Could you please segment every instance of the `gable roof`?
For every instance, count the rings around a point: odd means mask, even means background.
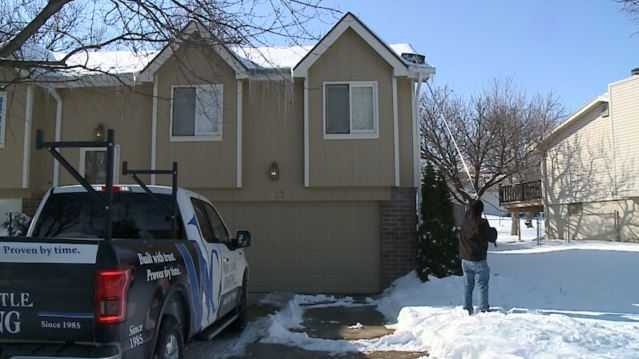
[[[281,46],[263,46],[259,47],[243,46],[227,46],[223,44],[213,43],[212,46],[216,52],[235,72],[238,79],[263,74],[268,76],[275,74],[280,78],[290,78],[291,72],[300,74],[304,67],[308,68],[343,32],[350,28],[354,30],[366,41],[394,68],[394,74],[398,76],[409,76],[417,77],[418,72],[429,74],[434,73],[434,68],[427,64],[419,65],[408,62],[400,56],[404,53],[414,53],[418,52],[408,43],[386,44],[357,18],[352,13],[346,13],[317,44],[309,45]],[[58,71],[53,80],[63,80],[57,83],[54,82],[53,87],[74,87],[115,86],[122,82],[149,82],[153,80],[153,74],[180,48],[180,41],[173,41],[160,50],[134,52],[130,51],[94,51],[80,52],[69,59],[68,63],[88,65],[93,71],[80,68]],[[192,21],[181,31],[186,34],[198,32],[203,36],[212,37],[210,33]],[[64,58],[64,53],[54,53],[55,58]]]
[[[171,58],[174,53],[180,48],[180,41],[172,41],[167,44],[145,67],[140,73],[140,77],[141,81],[151,81],[155,72],[167,61]],[[247,70],[240,60],[223,44],[216,42],[211,45],[215,51],[235,72],[237,78],[244,78],[248,77]],[[215,40],[212,34],[201,27],[198,23],[191,21],[182,31],[183,34],[190,34],[198,32],[203,38],[208,39]]]
[[[586,114],[598,106],[603,103],[609,103],[609,96],[607,92],[593,99],[584,105],[576,111],[564,121],[556,127],[544,138],[540,144],[540,147],[544,148],[549,146],[552,142],[555,139],[580,120]]]
[[[322,55],[343,33],[349,29],[353,30],[377,52],[387,63],[393,67],[394,76],[409,76],[409,65],[404,60],[352,13],[348,12],[343,16],[301,60],[297,63],[293,69],[293,77],[306,77],[309,69]]]

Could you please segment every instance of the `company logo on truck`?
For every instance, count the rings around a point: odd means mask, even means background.
[[[0,292],[0,334],[17,334],[21,332],[21,313],[18,309],[27,308],[33,308],[34,304],[30,293],[26,292],[13,293],[11,292]]]

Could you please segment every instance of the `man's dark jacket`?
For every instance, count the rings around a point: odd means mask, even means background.
[[[486,260],[488,245],[489,242],[495,243],[497,238],[495,229],[491,228],[487,220],[482,218],[478,223],[472,220],[465,220],[459,239],[459,254],[462,259],[472,261],[481,261]]]

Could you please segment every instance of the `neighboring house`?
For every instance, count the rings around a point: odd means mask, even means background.
[[[543,141],[544,157],[542,164],[542,178],[547,238],[571,239],[591,239],[633,241],[639,240],[639,165],[637,157],[639,153],[639,71],[634,70],[631,77],[608,85],[607,93],[596,98],[585,105],[558,127]]]
[[[0,198],[14,200],[30,212],[49,186],[75,183],[51,158],[46,151],[34,151],[35,129],[43,129],[47,140],[92,140],[106,129],[114,129],[118,163],[126,159],[132,168],[170,168],[172,161],[179,162],[179,185],[206,195],[215,203],[233,229],[249,229],[254,236],[254,245],[249,251],[252,291],[275,291],[366,293],[378,292],[394,278],[413,268],[416,244],[416,192],[419,182],[415,98],[419,82],[428,79],[435,71],[430,65],[413,63],[402,53],[415,53],[410,45],[387,45],[349,12],[315,46],[283,48],[230,48],[219,45],[194,47],[171,45],[159,52],[135,56],[123,52],[93,53],[87,61],[120,71],[120,78],[133,86],[123,87],[112,76],[82,75],[79,80],[47,84],[10,86],[0,97],[2,133],[0,155]],[[91,182],[100,183],[106,177],[102,165],[105,154],[98,149],[86,148],[63,152]],[[168,184],[168,178],[146,178],[149,183]],[[132,179],[121,176],[118,164],[116,181],[130,184]],[[189,25],[184,31],[198,32],[196,25]]]

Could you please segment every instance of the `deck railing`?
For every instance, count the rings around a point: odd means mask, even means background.
[[[499,190],[499,200],[500,204],[516,202],[523,202],[527,201],[538,200],[542,198],[541,179],[536,181],[533,181],[510,185],[501,186]]]

